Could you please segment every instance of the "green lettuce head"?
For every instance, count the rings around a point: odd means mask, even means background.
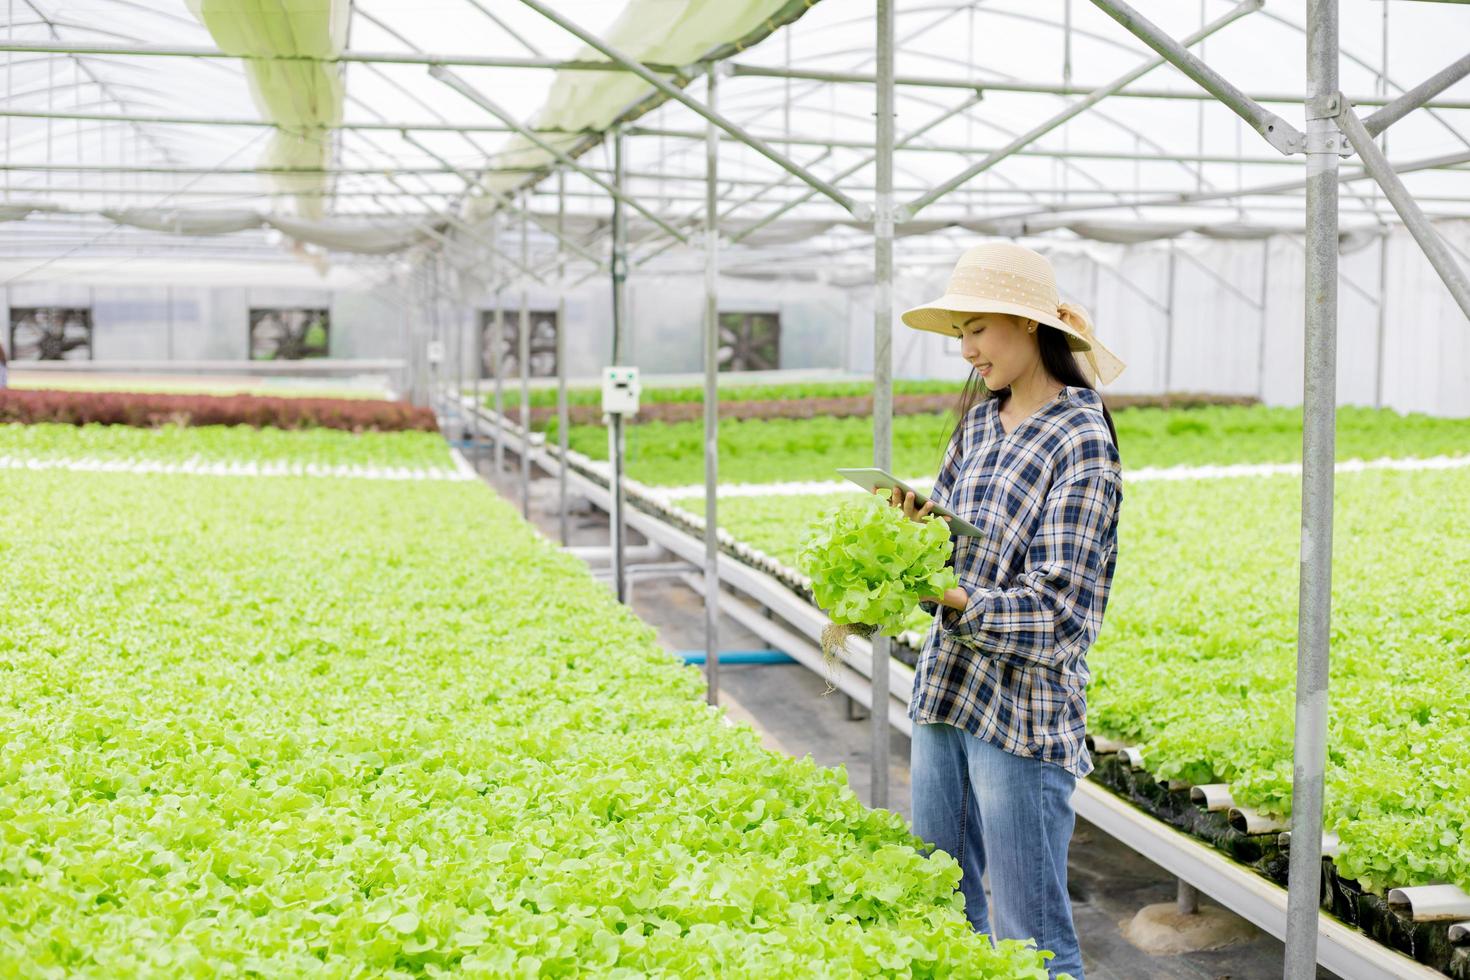
[[[797,557],[798,569],[810,579],[815,600],[839,629],[824,631],[823,648],[829,660],[848,634],[896,636],[905,629],[921,598],[939,596],[958,585],[955,573],[947,564],[953,548],[947,524],[935,517],[918,523],[876,495],[869,495],[843,504],[825,513],[809,527]]]

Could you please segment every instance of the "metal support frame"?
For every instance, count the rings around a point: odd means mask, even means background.
[[[1163,350],[1162,394],[1166,397],[1169,393],[1172,381],[1172,366],[1176,313],[1177,244],[1171,239],[1168,244],[1167,278],[1165,312],[1166,317]]]
[[[1456,82],[1470,74],[1470,55],[1466,55],[1374,112],[1363,121],[1364,128],[1371,136],[1377,136],[1413,109],[1424,107],[1438,94]]]
[[[437,65],[429,69],[429,74],[438,81],[450,87],[512,128],[524,138],[550,155],[565,167],[569,167],[621,202],[634,209],[681,242],[689,242],[683,233],[666,222],[661,216],[645,207],[634,198],[623,193],[622,188],[606,181],[530,129],[519,124],[512,115],[452,71]]]
[[[621,197],[613,197],[613,232],[611,244],[611,278],[613,323],[611,361],[613,366],[622,366],[625,347],[625,335],[629,328],[627,313],[626,280],[628,263],[626,221]],[[625,593],[624,576],[625,562],[624,553],[626,532],[623,479],[623,419],[621,413],[613,413],[610,418],[609,435],[609,457],[612,467],[613,480],[610,531],[613,556],[615,594],[620,602],[624,601]],[[614,183],[621,188],[623,182],[624,161],[624,137],[621,127],[613,127]]]
[[[1339,154],[1337,129],[1329,115],[1308,111],[1305,145],[1307,153],[1303,468],[1293,794],[1284,976],[1289,980],[1307,980],[1316,976],[1321,877],[1321,845],[1328,704],[1336,408]],[[1311,107],[1338,92],[1339,33],[1337,0],[1308,0],[1307,103]]]
[[[1362,158],[1366,172],[1378,182],[1463,310],[1470,316],[1470,283],[1372,138],[1398,118],[1470,71],[1470,59],[1462,59],[1377,113],[1373,130],[1358,118],[1338,87],[1339,34],[1337,0],[1307,0],[1307,130],[1301,134],[1269,113],[1119,0],[1092,1],[1257,129],[1266,140],[1284,152],[1305,152],[1307,161],[1304,417],[1299,612],[1292,822],[1284,974],[1290,980],[1313,977],[1317,968],[1322,823],[1328,699],[1336,398],[1339,182],[1339,159],[1349,142]],[[1263,262],[1263,295],[1268,265]]]
[[[703,327],[705,499],[704,574],[707,702],[714,705],[719,703],[719,552],[717,508],[718,462],[718,292],[719,202],[717,191],[719,142],[717,128],[712,121],[707,123],[706,139],[704,315]],[[713,63],[706,70],[706,103],[713,111],[717,105],[719,71]]]
[[[493,319],[492,340],[494,368],[494,410],[496,422],[494,471],[497,480],[504,471],[504,455],[505,429],[503,423],[504,417],[504,388],[503,365],[504,327],[504,306],[502,286],[497,282],[494,297],[495,306]],[[498,220],[492,215],[492,238],[498,226]]]
[[[1176,911],[1182,915],[1193,915],[1198,913],[1199,905],[1199,891],[1195,886],[1181,878],[1176,880]]]
[[[828,182],[811,173],[738,125],[703,105],[678,88],[612,47],[593,34],[582,29],[537,0],[520,0],[525,4],[609,59],[623,66],[669,98],[679,102],[705,119],[729,133],[754,150],[825,195],[861,220],[866,217],[865,208]]]
[[[530,336],[529,291],[524,278],[521,285],[517,355],[520,385],[520,422],[521,430],[520,457],[521,493],[523,517],[530,521],[530,405],[529,382]],[[523,216],[520,223],[520,264],[522,268],[529,268],[528,220]]]
[[[1339,109],[1335,116],[1336,122],[1359,155],[1365,168],[1383,190],[1387,197],[1466,317],[1470,320],[1470,278],[1458,263],[1373,140],[1373,136],[1340,93],[1335,93],[1336,103]],[[1465,62],[1470,67],[1470,57]]]
[[[1059,127],[1165,63],[1165,57],[1161,56],[1152,59],[1088,94],[1085,98],[1071,104],[955,176],[912,201],[904,208],[902,217],[911,217],[939,199],[1010,156],[1020,149]],[[1243,0],[1229,12],[1189,36],[1183,43],[1194,44],[1259,8],[1264,0]]]
[[[952,108],[945,110],[902,138],[895,147],[891,146],[888,152],[907,145],[938,125],[974,106],[980,99],[979,94],[972,94],[969,98]],[[783,204],[732,237],[732,243],[738,242],[814,196],[816,192],[812,191]],[[875,153],[839,172],[834,179],[841,180],[875,163],[879,155]]]
[[[985,92],[1040,94],[1066,97],[1088,95],[1096,85],[1078,85],[1038,82],[1016,79],[976,79],[951,76],[924,76],[905,74],[895,76],[895,86],[937,89],[973,89]],[[729,73],[735,77],[787,78],[835,84],[874,85],[877,78],[873,74],[815,69],[786,69],[773,66],[726,62]],[[1157,100],[1210,102],[1216,100],[1212,94],[1167,88],[1130,88],[1117,93],[1115,97]],[[1257,92],[1248,94],[1255,102],[1300,105],[1304,102],[1300,93],[1280,92]],[[1448,100],[1426,103],[1424,107],[1438,109],[1470,109],[1470,100]],[[1359,105],[1386,105],[1390,100],[1380,97],[1354,98]]]
[[[1267,110],[1175,40],[1122,0],[1092,0],[1093,3],[1243,119],[1269,143],[1283,153],[1300,152],[1302,134],[1278,115]],[[1251,7],[1259,10],[1264,0],[1247,0]]]
[[[347,64],[446,65],[481,68],[539,69],[558,71],[633,72],[656,72],[684,78],[683,69],[678,66],[658,63],[606,61],[579,59],[564,60],[540,57],[487,56],[378,51],[346,51],[332,57],[319,57],[301,54],[232,54],[215,47],[180,45],[60,41],[22,41],[13,39],[0,43],[0,53],[47,53],[76,55],[217,59],[251,61],[319,62]]]
[[[462,309],[458,303],[450,302],[448,314],[454,327],[456,368],[455,379],[454,402],[459,438],[464,439],[470,438],[469,422],[465,418],[462,401],[462,397],[465,389],[465,373],[467,369],[467,359],[466,342],[468,335]]]
[[[559,169],[557,176],[557,193],[558,197],[556,249],[557,262],[556,279],[558,287],[556,334],[558,446],[562,459],[566,458],[568,446],[568,424],[566,348],[565,253],[563,246],[563,236],[565,212],[565,173]],[[558,467],[559,517],[560,544],[569,545],[569,520],[567,502],[567,483],[565,467]]]
[[[603,260],[563,234],[553,224],[546,222],[532,211],[524,210],[509,197],[495,190],[482,181],[477,180],[467,171],[454,165],[441,155],[405,131],[400,134],[403,139],[441,163],[445,168],[442,172],[455,174],[469,189],[482,189],[494,199],[499,206],[510,214],[527,217],[545,232],[555,235],[562,245],[603,269]],[[498,168],[479,168],[479,174],[508,172]],[[540,172],[522,170],[513,168],[513,172],[520,173]]]
[[[462,309],[460,315],[466,321],[466,329],[470,338],[470,347],[473,352],[472,363],[473,367],[472,394],[476,410],[483,405],[482,384],[485,367],[484,334],[478,311],[472,304],[469,309]],[[483,426],[483,417],[476,411],[471,413],[472,430],[471,435],[476,450],[474,457],[475,465],[479,465],[483,458],[485,447],[485,436]],[[488,270],[492,281],[494,277],[493,257]]]
[[[893,192],[895,111],[894,70],[895,0],[877,0],[876,179],[877,191],[873,222],[875,277],[874,300],[874,372],[873,427],[874,466],[887,471],[892,467],[892,355],[894,197]],[[871,711],[871,780],[869,805],[876,808],[888,807],[890,739],[889,722],[885,712]],[[887,690],[890,680],[890,641],[880,634],[871,637],[873,653],[871,682],[875,690]]]
[[[1266,352],[1268,333],[1269,282],[1271,238],[1262,240],[1262,257],[1260,283],[1260,295],[1258,329],[1257,375],[1258,383],[1257,398],[1264,403],[1266,394],[1265,377]]]

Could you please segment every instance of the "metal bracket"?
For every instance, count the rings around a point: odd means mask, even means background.
[[[1331,118],[1337,118],[1341,114],[1344,101],[1339,91],[1326,95],[1309,98],[1305,103],[1305,118],[1309,120]]]
[[[1335,152],[1341,157],[1348,157],[1354,153],[1350,141],[1339,131],[1335,129],[1330,132],[1304,134],[1300,149],[1294,150],[1293,153],[1331,153]]]
[[[1330,132],[1308,132],[1291,136],[1289,154],[1336,153],[1342,158],[1353,155],[1351,143],[1338,127],[1334,126]],[[1348,103],[1340,91],[1308,98],[1303,106],[1307,122],[1340,119]]]

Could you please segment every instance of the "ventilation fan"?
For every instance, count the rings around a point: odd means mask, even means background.
[[[771,314],[726,313],[719,316],[719,330],[718,369],[722,371],[746,371],[773,370],[779,367],[779,338],[780,330],[778,316]]]
[[[554,377],[556,373],[557,317],[555,311],[530,311],[530,323],[529,377]],[[500,362],[503,376],[508,379],[519,377],[519,311],[506,310],[504,315]],[[482,378],[493,378],[495,374],[494,343],[494,311],[483,311],[481,319],[482,333]]]
[[[306,358],[327,356],[329,347],[329,315],[326,309],[297,309],[253,309],[250,314],[250,359],[255,360],[297,360]]]
[[[92,356],[92,326],[90,309],[44,308],[16,309],[12,311],[10,352],[12,359],[19,361],[33,360],[48,361],[71,360],[90,360]]]

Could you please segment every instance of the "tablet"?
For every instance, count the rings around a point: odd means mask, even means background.
[[[923,493],[916,491],[886,471],[878,468],[838,468],[837,472],[870,492],[876,489],[897,489],[906,494],[910,492],[914,493],[916,509],[921,507],[929,500]],[[981,537],[984,533],[979,528],[960,518],[948,509],[935,502],[931,510],[931,514],[939,514],[949,518],[948,526],[953,533],[976,537]]]

